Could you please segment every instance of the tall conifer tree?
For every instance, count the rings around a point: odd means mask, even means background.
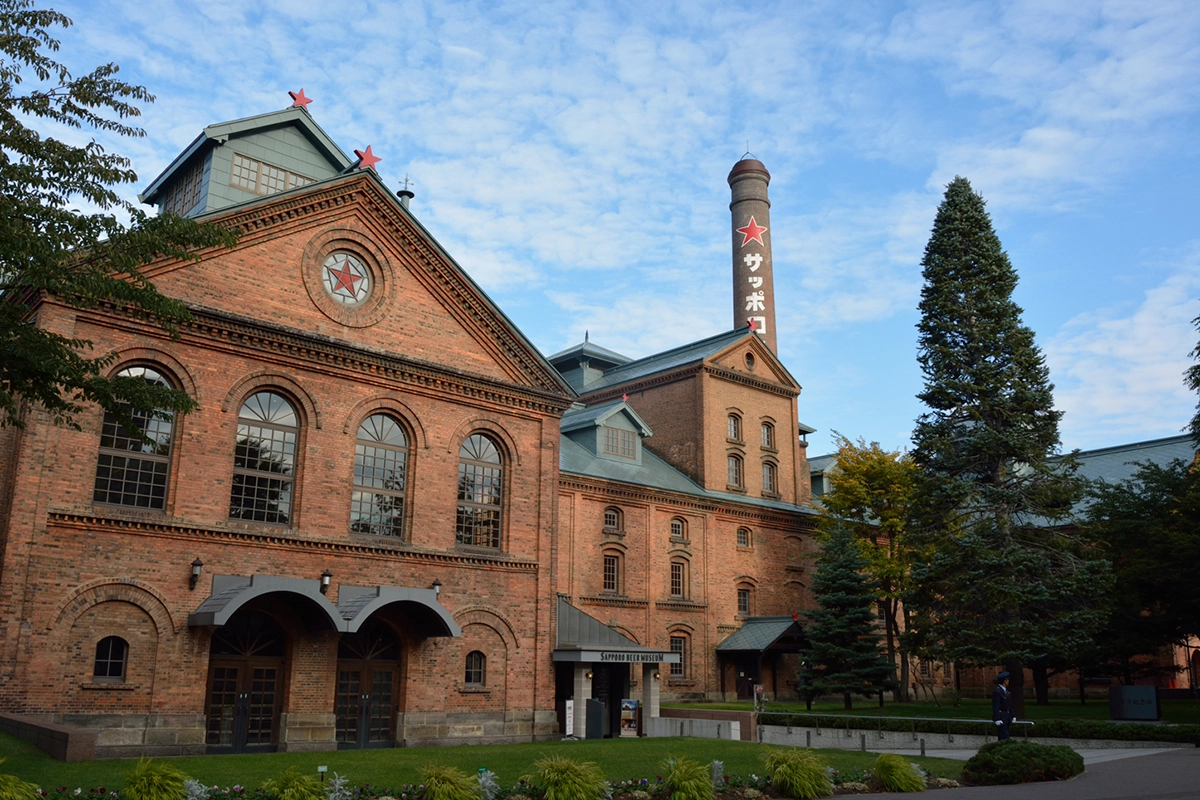
[[[1094,599],[1104,591],[1105,563],[1088,558],[1086,549],[1060,526],[1083,491],[1073,458],[1051,461],[1059,447],[1058,421],[1045,362],[1012,297],[1018,278],[993,229],[983,201],[964,178],[956,177],[948,186],[924,254],[918,358],[926,383],[919,398],[930,409],[916,421],[913,458],[922,471],[915,502],[919,521],[912,535],[920,552],[912,573],[914,589],[909,598],[915,644],[932,658],[986,665],[1002,663],[1012,675],[1014,696],[1023,712],[1023,666],[1045,656],[1075,649],[1102,621]]]
[[[852,532],[847,526],[835,526],[827,537],[817,560],[818,569],[811,585],[819,607],[807,613],[810,623],[807,633],[809,648],[806,657],[805,683],[810,694],[843,694],[845,709],[852,709],[852,694],[869,696],[895,686],[893,668],[882,650],[877,618],[874,611],[877,600],[878,583],[866,574],[867,560],[854,542]]]

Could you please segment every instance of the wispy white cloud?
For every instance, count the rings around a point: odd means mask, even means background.
[[[1166,436],[1178,433],[1189,420],[1197,400],[1183,385],[1182,376],[1198,337],[1190,321],[1200,314],[1200,243],[1193,243],[1190,250],[1168,265],[1173,274],[1146,292],[1135,309],[1102,310],[1078,316],[1067,323],[1045,346],[1046,358],[1057,385],[1055,394],[1058,407],[1065,411],[1062,427],[1063,439],[1069,446],[1097,447],[1151,435]]]

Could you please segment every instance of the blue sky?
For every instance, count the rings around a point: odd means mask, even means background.
[[[1016,295],[1051,367],[1065,448],[1090,448],[1177,434],[1197,404],[1180,380],[1198,336],[1190,323],[1200,312],[1200,7],[1194,0],[982,2],[687,2],[398,2],[69,0],[51,4],[77,23],[63,35],[63,57],[77,75],[109,60],[158,96],[140,121],[149,136],[135,141],[97,140],[133,158],[143,188],[205,125],[286,107],[288,90],[305,89],[313,116],[347,152],[372,144],[381,176],[393,187],[412,177],[415,214],[540,349],[551,354],[584,338],[635,358],[731,328],[727,172],[747,147],[770,168],[779,355],[803,386],[800,419],[818,429],[809,453],[828,452],[830,431],[904,447],[920,407],[921,376],[915,361],[919,262],[945,183],[962,174],[983,194],[1021,281]]]

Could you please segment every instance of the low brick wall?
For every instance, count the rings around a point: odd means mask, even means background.
[[[61,725],[28,716],[4,713],[0,713],[0,730],[31,742],[57,760],[70,761],[86,761],[96,759],[97,732]]]
[[[663,718],[686,719],[698,719],[735,722],[739,723],[740,733],[740,740],[752,742],[757,741],[757,715],[751,712],[720,710],[673,708],[662,708],[659,716]]]

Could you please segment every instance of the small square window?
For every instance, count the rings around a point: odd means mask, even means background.
[[[740,547],[746,548],[750,547],[751,537],[749,529],[745,528],[739,528],[737,531],[737,546]]]

